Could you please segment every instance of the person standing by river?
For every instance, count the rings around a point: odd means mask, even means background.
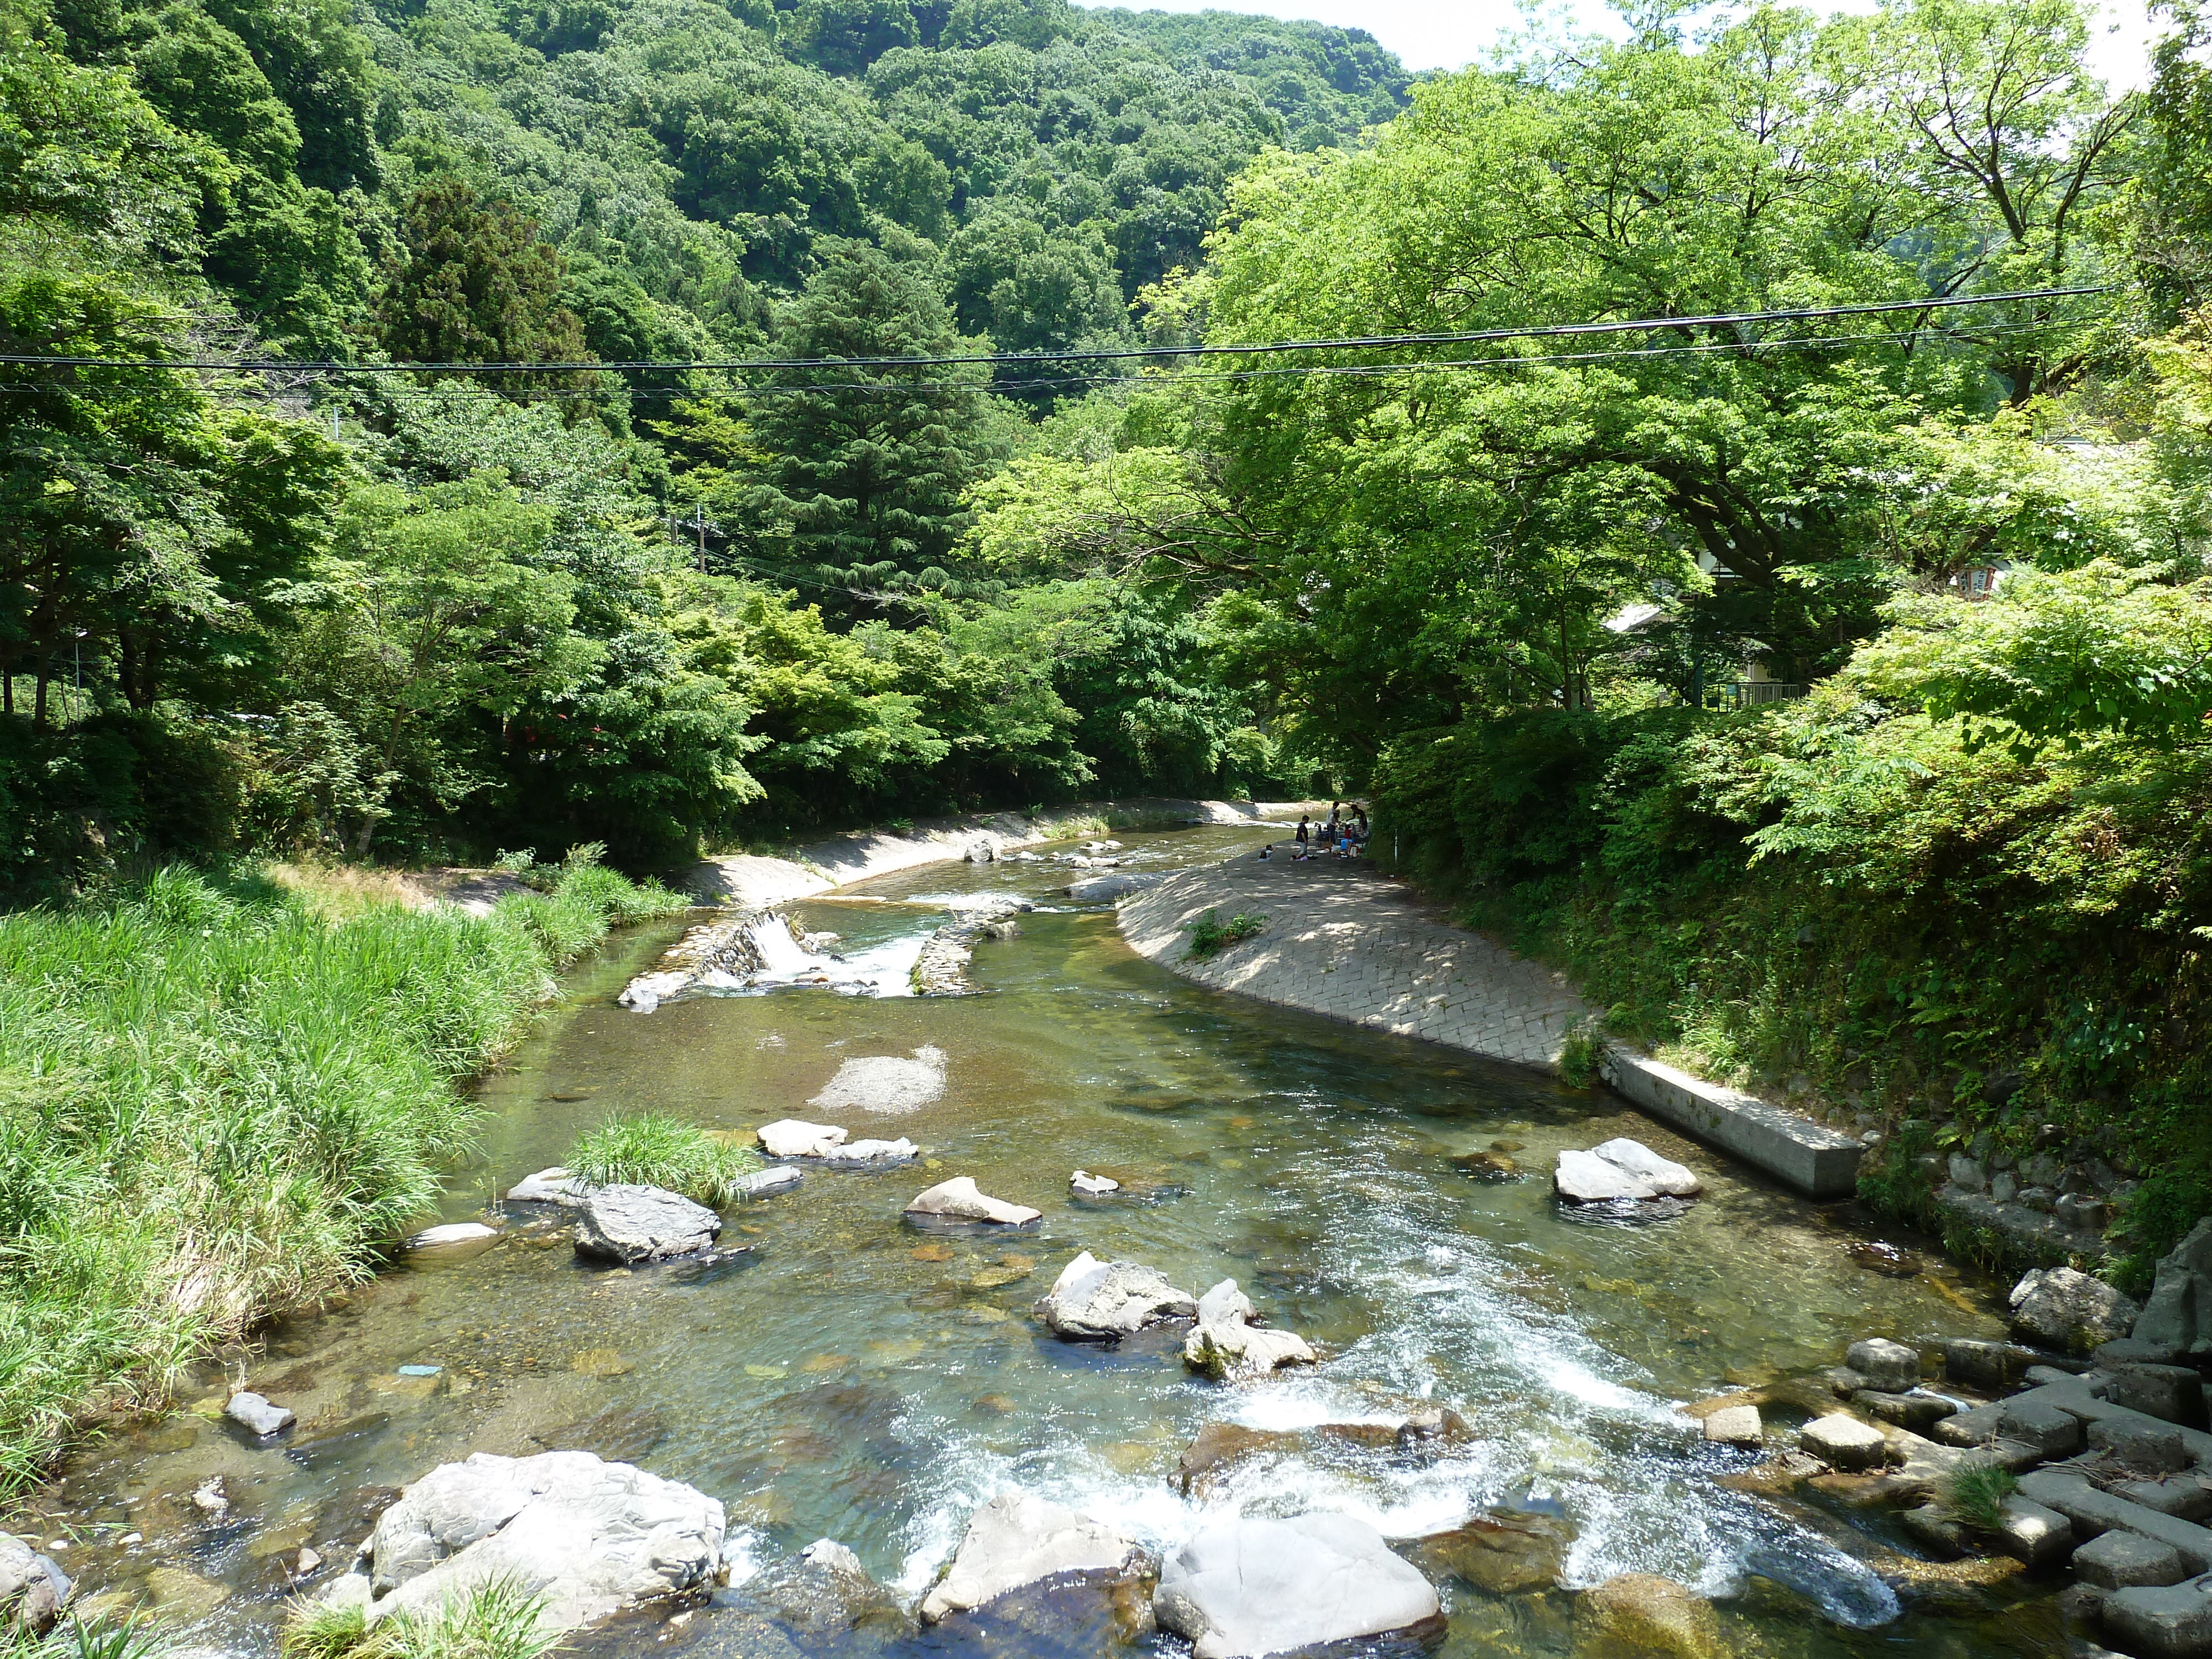
[[[1296,851],[1293,855],[1295,860],[1305,860],[1310,856],[1310,817],[1303,813],[1295,833]]]

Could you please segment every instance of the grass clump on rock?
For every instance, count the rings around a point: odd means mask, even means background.
[[[741,1196],[740,1178],[762,1168],[761,1159],[750,1148],[719,1140],[696,1125],[659,1114],[614,1115],[578,1138],[566,1158],[566,1168],[590,1186],[644,1185],[676,1192],[701,1203],[717,1206]]]
[[[541,1619],[544,1601],[507,1577],[498,1577],[449,1597],[434,1613],[394,1612],[370,1626],[361,1606],[337,1607],[311,1601],[296,1604],[283,1637],[283,1659],[536,1659],[562,1645],[562,1632],[547,1628]]]
[[[1996,1463],[1968,1462],[1954,1472],[1945,1483],[1946,1506],[1958,1522],[1983,1534],[1995,1534],[2002,1525],[2004,1504],[2018,1488],[2015,1475]]]
[[[371,1274],[382,1248],[434,1205],[444,1172],[467,1147],[476,1111],[453,1087],[504,1051],[554,987],[553,974],[620,922],[680,908],[672,896],[583,862],[563,870],[549,891],[512,895],[486,915],[373,903],[339,918],[253,872],[216,878],[173,866],[92,902],[0,915],[0,1491],[28,1483],[87,1414],[158,1404],[184,1366],[211,1345]]]

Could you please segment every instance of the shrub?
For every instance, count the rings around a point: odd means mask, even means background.
[[[1588,1088],[1597,1080],[1605,1048],[1604,1034],[1594,1021],[1572,1027],[1566,1034],[1556,1063],[1559,1076],[1571,1088]]]
[[[1206,960],[1264,930],[1267,918],[1260,915],[1246,913],[1235,915],[1224,923],[1216,910],[1209,909],[1193,924],[1188,956],[1193,960]]]

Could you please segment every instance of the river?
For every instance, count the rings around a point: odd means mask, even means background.
[[[1773,1656],[2058,1654],[2064,1640],[2047,1587],[1897,1572],[1894,1518],[1777,1503],[1734,1485],[1757,1455],[1709,1446],[1674,1403],[1837,1363],[1850,1340],[1998,1334],[1990,1286],[1936,1261],[1911,1278],[1863,1267],[1849,1247],[1887,1234],[1848,1207],[1815,1208],[1595,1091],[1191,988],[1124,947],[1109,907],[1057,898],[1064,866],[1014,862],[914,871],[788,908],[893,994],[798,985],[625,1012],[612,998],[680,929],[640,929],[570,976],[554,1013],[482,1091],[483,1157],[453,1182],[446,1218],[465,1218],[612,1109],[653,1108],[732,1131],[798,1115],[847,1058],[941,1052],[944,1095],[908,1115],[845,1121],[854,1135],[909,1136],[926,1149],[926,1169],[809,1174],[799,1189],[732,1211],[725,1239],[756,1248],[714,1270],[611,1271],[578,1262],[560,1231],[519,1217],[489,1253],[385,1279],[204,1369],[185,1394],[208,1413],[240,1378],[300,1413],[286,1447],[251,1449],[204,1415],[181,1414],[87,1449],[13,1523],[72,1542],[65,1561],[107,1605],[155,1600],[196,1646],[245,1656],[272,1653],[299,1548],[342,1559],[392,1488],[466,1453],[582,1446],[699,1486],[727,1505],[738,1576],[830,1535],[910,1601],[948,1558],[976,1504],[1020,1485],[1170,1548],[1209,1507],[1346,1510],[1408,1540],[1492,1508],[1565,1516],[1564,1589],[1633,1571],[1668,1576],[1719,1600],[1723,1626],[1741,1650]],[[1079,1249],[1142,1261],[1196,1289],[1235,1276],[1265,1315],[1323,1350],[1318,1368],[1229,1392],[1188,1376],[1170,1342],[1105,1351],[1051,1340],[1028,1309]],[[1577,1221],[1549,1194],[1551,1154],[1626,1133],[1698,1170],[1706,1193],[1674,1218],[1638,1226]],[[1449,1405],[1474,1433],[1431,1457],[1405,1459],[1330,1436],[1237,1465],[1194,1496],[1170,1480],[1183,1447],[1210,1420],[1272,1429],[1397,1422],[1419,1403]],[[1555,1588],[1498,1595],[1449,1581],[1447,1655],[1572,1653],[1571,1596]],[[954,904],[986,891],[1035,900],[1017,939],[976,946],[974,997],[914,998],[899,967]],[[1046,1212],[1040,1228],[994,1237],[936,1237],[902,1221],[912,1194],[953,1173]],[[1249,850],[1261,836],[1241,827],[1121,837],[1138,868]],[[676,1635],[637,1625],[588,1638],[600,1650],[732,1652],[711,1612]],[[918,1636],[878,1626],[793,1652],[965,1651],[952,1628]],[[1033,1626],[997,1631],[994,1652],[1097,1652],[1101,1629],[1053,1635]],[[1078,1203],[1066,1186],[1076,1166],[1121,1178],[1135,1196]],[[1453,1160],[1501,1148],[1522,1179],[1472,1179]],[[207,1516],[189,1495],[220,1475],[231,1507]]]

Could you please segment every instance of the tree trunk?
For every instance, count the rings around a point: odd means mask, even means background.
[[[40,730],[46,729],[48,722],[48,665],[46,653],[42,650],[37,657],[33,720],[34,726]]]

